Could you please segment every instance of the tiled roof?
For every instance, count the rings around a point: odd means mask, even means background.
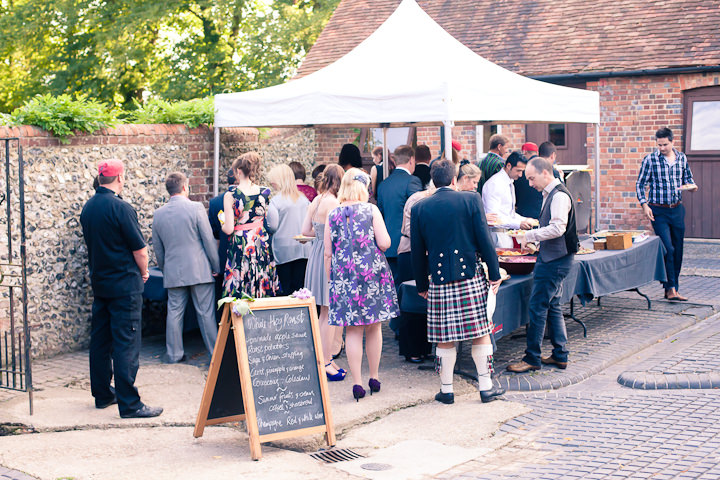
[[[697,66],[720,66],[720,2],[716,0],[464,0],[418,0],[418,4],[447,31],[481,56],[515,72],[528,76],[536,76]],[[400,5],[400,0],[342,0],[331,19],[300,67],[297,77],[306,75],[335,61],[369,36]],[[427,68],[447,68],[447,65],[428,65]]]

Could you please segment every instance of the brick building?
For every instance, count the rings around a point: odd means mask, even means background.
[[[653,150],[655,129],[666,125],[676,133],[675,147],[687,153],[700,192],[684,196],[688,237],[720,238],[720,218],[714,213],[720,205],[720,28],[720,8],[715,0],[686,0],[606,2],[531,0],[502,1],[478,0],[418,0],[418,4],[448,32],[479,55],[518,74],[554,83],[599,91],[601,104],[600,151],[600,228],[650,228],[635,200],[635,183],[642,157]],[[400,0],[343,0],[298,71],[299,78],[330,64],[367,38],[398,7]],[[550,139],[559,147],[559,163],[593,165],[595,143],[593,126],[566,124],[531,124],[484,127],[456,127],[452,135],[464,144],[463,156],[476,159],[486,148],[475,147],[497,129],[509,136],[515,149],[525,141],[541,142]],[[334,161],[343,142],[356,141],[367,151],[373,146],[373,132],[366,129],[317,128],[317,159],[322,162]],[[411,141],[428,144],[436,155],[440,148],[440,128],[420,127],[395,133]],[[402,72],[410,82],[425,69],[453,67],[446,65],[419,65],[415,72]],[[380,75],[395,75],[399,72],[376,72]]]

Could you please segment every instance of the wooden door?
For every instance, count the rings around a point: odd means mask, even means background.
[[[526,141],[533,142],[539,145],[546,141],[550,141],[554,143],[557,149],[556,163],[562,165],[587,165],[588,161],[587,152],[587,124],[563,123],[559,124],[526,124]],[[569,83],[565,82],[560,85],[574,88],[585,89],[587,84],[583,83]]]
[[[587,150],[586,146],[587,136],[587,124],[570,124],[526,124],[526,141],[535,143],[539,146],[542,143],[549,140],[555,144],[557,151],[557,156],[556,163],[562,165],[587,165]]]
[[[720,239],[720,217],[717,212],[720,207],[720,86],[711,86],[684,91],[684,147],[695,183],[700,187],[697,193],[683,193],[683,202],[686,208],[686,236],[693,238],[709,238]]]

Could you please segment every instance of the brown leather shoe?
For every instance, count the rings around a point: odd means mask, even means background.
[[[676,289],[672,288],[673,289],[667,290],[665,292],[665,299],[669,300],[670,301],[688,301],[688,298],[683,296],[679,294]]]
[[[507,368],[508,371],[516,373],[524,373],[524,372],[540,370],[541,367],[532,365],[524,361],[520,361],[520,362],[508,365]]]
[[[544,364],[557,366],[560,369],[566,369],[567,367],[568,362],[563,362],[557,361],[554,357],[550,356],[546,357],[541,357],[541,362]]]

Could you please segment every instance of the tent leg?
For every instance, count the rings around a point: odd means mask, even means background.
[[[484,125],[476,125],[475,128],[476,155],[476,163],[479,165],[482,159],[484,147]]]
[[[219,161],[220,139],[220,128],[215,126],[214,131],[214,144],[213,167],[213,196],[219,196]]]
[[[384,126],[382,130],[383,136],[383,178],[388,178],[389,174],[389,149],[387,143],[387,136],[388,128]],[[377,184],[376,187],[377,190]]]
[[[452,128],[454,122],[450,121],[443,122],[444,130],[444,139],[445,143],[444,147],[445,157],[448,160],[452,161]]]
[[[600,132],[599,123],[595,125],[595,231],[600,230],[599,218],[600,220],[600,146],[599,148]]]

